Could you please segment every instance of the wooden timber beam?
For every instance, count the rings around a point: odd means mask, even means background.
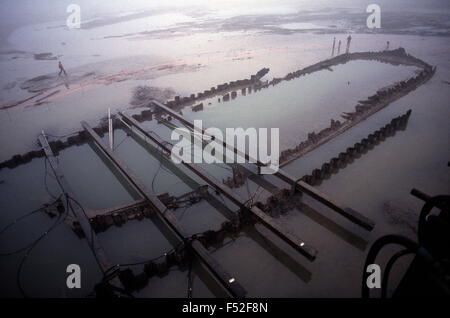
[[[294,187],[297,190],[305,193],[333,210],[354,223],[369,231],[373,229],[375,225],[373,221],[349,207],[335,200],[303,181],[294,179],[281,169],[273,174],[280,179]],[[266,164],[251,156],[246,152],[242,152],[233,145],[231,145],[215,136],[215,141],[218,143],[222,143],[222,145],[240,156],[244,157],[247,161],[256,163],[257,167],[266,166]],[[154,99],[152,103],[157,107],[178,120],[189,128],[194,129],[194,124],[190,121],[186,119],[181,115]],[[205,131],[205,129],[202,129],[201,133],[208,135]]]
[[[189,169],[209,184],[213,188],[224,195],[231,201],[242,209],[248,211],[254,215],[256,219],[266,226],[270,230],[279,237],[311,261],[314,260],[318,251],[297,237],[294,233],[286,229],[256,206],[248,206],[246,201],[236,193],[226,187],[207,172],[198,166],[185,162],[180,158],[179,158],[183,165]],[[135,127],[143,134],[159,146],[170,156],[173,145],[163,140],[160,136],[153,132],[146,131],[135,119],[128,115],[121,112],[118,114],[123,117],[129,124]]]
[[[178,223],[175,217],[155,194],[151,193],[138,178],[132,174],[128,167],[117,158],[109,148],[105,145],[100,137],[86,122],[81,122],[82,125],[85,130],[92,138],[96,144],[120,172],[124,175],[131,185],[132,185],[157,213],[154,214],[160,218],[161,222],[167,226],[181,241],[186,242],[187,235]],[[227,272],[220,265],[212,256],[209,252],[199,241],[194,239],[190,243],[193,251],[218,281],[231,296],[241,298],[245,297],[246,292],[244,288]]]
[[[104,250],[101,245],[96,234],[92,228],[88,218],[86,214],[78,204],[73,205],[69,205],[64,201],[66,211],[72,210],[73,213],[81,227],[87,240],[90,238],[90,244],[96,260],[102,271],[104,273],[113,267],[109,261]],[[45,155],[55,176],[57,182],[63,193],[67,196],[74,197],[74,193],[71,188],[60,168],[57,160],[52,150],[44,133],[38,136],[38,139],[40,144],[45,153]],[[111,281],[116,287],[123,288],[122,284],[118,278],[114,277]]]

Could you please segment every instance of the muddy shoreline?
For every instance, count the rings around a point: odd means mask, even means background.
[[[225,102],[247,93],[256,92],[268,87],[277,85],[284,81],[287,81],[340,64],[344,64],[352,60],[372,60],[397,65],[415,66],[423,69],[418,75],[389,88],[380,90],[374,95],[356,105],[354,113],[345,113],[346,119],[342,124],[339,120],[331,120],[331,126],[317,133],[310,133],[308,139],[293,148],[282,151],[280,155],[280,166],[284,166],[344,132],[379,110],[412,91],[427,81],[434,75],[436,68],[417,58],[406,53],[403,47],[395,50],[375,52],[359,52],[340,55],[317,63],[297,71],[289,73],[282,78],[274,78],[270,81],[261,82],[261,78],[270,71],[266,67],[247,79],[243,79],[221,84],[199,93],[194,93],[184,97],[178,96],[166,103],[168,107],[180,111],[185,107],[193,106],[197,112],[203,110],[203,105],[195,104],[211,97],[217,97]],[[55,153],[72,146],[84,144],[87,139],[83,130],[70,135],[63,141],[59,139],[50,141],[49,144]],[[13,168],[29,162],[34,158],[44,157],[44,153],[41,149],[15,155],[10,159],[0,163],[0,169],[7,168]],[[149,109],[133,115],[136,120],[141,121],[152,120],[157,111]],[[108,126],[102,122],[94,129],[99,135],[104,135],[108,130]],[[123,125],[120,121],[116,120],[115,125]],[[237,94],[240,89],[241,94]]]

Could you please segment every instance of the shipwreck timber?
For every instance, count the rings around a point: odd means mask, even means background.
[[[126,177],[129,182],[140,194],[147,202],[149,207],[155,212],[155,214],[160,220],[181,242],[185,242],[188,236],[176,220],[175,216],[169,211],[167,206],[155,195],[150,192],[146,188],[138,178],[132,174],[130,170],[116,157],[108,147],[104,145],[102,140],[97,134],[85,121],[81,123],[87,133],[106,156],[122,174]],[[212,257],[208,251],[199,241],[193,239],[188,242],[192,250],[195,254],[206,266],[217,280],[232,296],[241,298],[245,296],[246,292],[238,282],[228,272],[224,270],[216,260]]]
[[[301,180],[311,185],[316,185],[318,184],[332,173],[337,171],[348,163],[375,146],[379,142],[384,140],[388,137],[394,135],[396,131],[405,129],[409,118],[411,114],[411,110],[408,110],[405,114],[394,118],[387,124],[381,128],[370,134],[359,142],[355,143],[352,147],[347,148],[345,152],[341,152],[335,157],[326,162],[319,168],[314,169],[311,173],[302,177]]]
[[[97,237],[94,233],[85,213],[81,206],[77,203],[74,205],[70,204],[70,199],[73,192],[65,177],[62,173],[57,161],[44,133],[39,136],[39,141],[45,154],[46,158],[49,162],[50,166],[53,171],[58,184],[65,197],[65,209],[72,212],[77,220],[77,221],[80,226],[80,230],[86,237],[90,237],[88,243],[94,254],[96,260],[103,273],[106,273],[112,266],[107,257],[106,254]],[[120,281],[116,278],[112,281],[117,287],[121,287],[122,285]]]
[[[322,70],[354,60],[370,60],[397,65],[415,66],[423,70],[418,75],[388,88],[379,90],[376,94],[355,106],[355,112],[343,114],[344,122],[332,119],[330,126],[319,132],[311,132],[307,140],[303,141],[293,148],[282,151],[280,155],[280,163],[281,167],[302,156],[344,132],[383,108],[424,84],[434,75],[436,68],[421,60],[407,53],[402,47],[395,50],[375,52],[359,52],[344,54],[325,60],[291,73],[281,78],[274,78],[269,81],[262,82],[261,78],[269,72],[268,68],[263,69],[248,79],[234,81],[229,83],[221,84],[202,93],[192,94],[188,97],[177,97],[172,101],[167,102],[166,106],[174,110],[179,111],[188,106],[193,106],[196,111],[203,111],[203,100],[216,96],[223,97],[231,92],[241,90],[242,94],[257,92],[268,87]],[[0,163],[0,169],[7,168],[11,169],[29,162],[33,159],[45,156],[41,148],[22,154],[17,154]],[[87,141],[82,131],[72,133],[65,141],[59,140],[49,142],[51,147],[56,153],[71,146],[83,144]],[[158,110],[145,109],[132,117],[140,122],[153,119]],[[93,129],[98,133],[102,134],[108,132],[108,126],[102,123]],[[151,106],[151,100],[147,103]]]
[[[296,180],[288,175],[288,174],[281,169],[279,169],[274,175],[285,182],[292,186],[293,189],[306,193],[318,201],[322,203],[351,221],[368,230],[372,230],[374,226],[374,223],[366,217],[354,210],[338,202],[327,195],[319,191],[301,180]],[[235,147],[216,137],[215,141],[218,143],[231,150],[238,155],[243,157],[250,162],[254,162],[259,167],[265,166],[265,164],[256,158],[252,158],[247,152],[241,152]],[[194,124],[166,106],[156,101],[152,101],[154,105],[161,110],[169,114],[178,120],[190,129],[194,130]],[[205,129],[202,129],[201,133],[207,135]]]
[[[229,190],[213,177],[204,170],[192,164],[182,161],[182,164],[195,173],[217,191],[221,193],[243,210],[250,212],[254,217],[287,243],[310,260],[314,260],[316,256],[317,251],[295,235],[278,224],[268,216],[255,206],[247,206],[247,201],[242,198],[236,193]],[[167,154],[171,154],[172,145],[169,143],[163,140],[154,132],[148,132],[131,117],[123,113],[119,113],[128,123],[138,129],[143,134],[163,149]]]
[[[261,222],[308,258],[314,259],[316,251],[280,226],[271,217],[274,204],[285,210],[300,205],[295,199],[296,194],[307,193],[312,197],[366,230],[371,230],[374,225],[373,221],[322,193],[313,187],[327,173],[355,155],[392,133],[404,124],[411,113],[407,113],[348,149],[300,180],[295,180],[282,170],[274,175],[290,185],[292,189],[281,189],[280,195],[269,198],[265,205],[259,202],[249,205],[233,191],[224,187],[222,183],[231,183],[230,179],[221,183],[194,165],[188,168],[209,183],[209,187],[225,195],[240,208],[236,219],[224,222],[218,230],[208,230],[193,237],[188,237],[169,210],[175,209],[186,200],[193,204],[205,198],[208,190],[204,187],[177,198],[164,194],[156,195],[146,190],[137,177],[133,176],[125,165],[116,159],[112,152],[103,144],[98,135],[107,132],[108,128],[104,123],[93,129],[83,122],[84,131],[77,132],[65,140],[41,141],[42,149],[33,151],[24,155],[17,155],[7,161],[0,164],[0,169],[6,167],[12,168],[38,157],[52,157],[64,148],[85,143],[91,138],[102,152],[139,192],[144,199],[121,207],[100,211],[87,211],[88,222],[78,212],[77,219],[72,219],[73,230],[83,237],[90,238],[89,232],[101,232],[114,225],[119,226],[130,220],[148,218],[156,215],[178,238],[182,246],[167,254],[161,262],[149,262],[145,264],[144,271],[147,276],[165,274],[170,266],[181,263],[189,258],[189,251],[193,251],[206,265],[209,270],[231,295],[241,297],[245,296],[245,291],[211,256],[206,247],[222,242],[226,236],[233,235],[241,231],[244,225]],[[310,143],[296,149],[285,152],[282,158],[284,165],[329,140],[428,81],[434,74],[437,69],[401,50],[355,53],[341,55],[289,74],[284,77],[263,82],[260,80],[269,70],[263,70],[247,81],[238,82],[185,98],[177,97],[166,105],[153,101],[148,102],[156,107],[131,116],[119,114],[121,119],[148,137],[166,152],[170,152],[170,145],[157,135],[144,130],[139,123],[162,113],[168,114],[167,120],[175,127],[172,121],[173,117],[188,127],[192,128],[192,124],[176,111],[186,106],[192,106],[193,111],[203,111],[203,99],[219,95],[224,102],[238,97],[238,90],[243,95],[276,85],[284,80],[288,80],[355,59],[372,59],[391,64],[413,65],[423,69],[418,75],[408,80],[380,90],[366,100],[359,101],[354,113],[343,113],[344,124],[337,120],[332,120],[329,128],[318,133],[311,133],[308,139]],[[237,170],[232,173],[240,178],[236,185],[230,184],[232,188],[244,183],[247,176]],[[109,263],[105,262],[102,269],[108,269]],[[256,161],[258,167],[265,166],[262,162]],[[240,153],[245,158],[249,158],[248,153]],[[120,282],[125,281],[123,272]],[[233,148],[234,153],[239,153],[237,148]],[[42,103],[48,96],[41,98]],[[219,141],[229,148],[225,142]]]

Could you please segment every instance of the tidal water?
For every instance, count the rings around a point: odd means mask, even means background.
[[[225,268],[236,277],[252,296],[312,297],[317,296],[358,296],[360,275],[365,253],[372,240],[384,233],[398,232],[414,236],[407,224],[394,222],[397,215],[407,220],[413,219],[421,204],[407,193],[414,186],[432,195],[449,189],[445,165],[448,156],[447,139],[435,137],[445,128],[446,120],[437,114],[447,111],[441,103],[429,104],[425,107],[415,104],[407,129],[388,139],[320,185],[320,189],[376,221],[376,228],[370,235],[306,196],[304,200],[311,208],[293,211],[277,220],[319,250],[318,258],[312,264],[259,225],[242,232],[235,240],[212,252]],[[184,110],[185,116],[191,119],[203,119],[205,126],[280,127],[282,145],[290,146],[303,140],[307,132],[325,127],[331,118],[337,119],[342,111],[351,111],[357,100],[372,94],[379,88],[412,75],[415,69],[372,62],[356,61],[303,77],[227,102],[211,102],[204,111],[195,113]],[[24,267],[21,279],[28,293],[43,296],[86,296],[92,289],[92,284],[101,277],[85,240],[79,240],[68,227],[60,226],[35,250]],[[125,204],[138,198],[92,144],[86,144],[60,151],[59,162],[79,201],[87,209],[100,209]],[[146,145],[143,141],[123,130],[115,130],[115,154],[127,164],[152,192],[180,195],[205,183],[184,168],[162,159],[159,148]],[[113,263],[137,262],[160,255],[173,246],[173,238],[168,237],[161,226],[150,219],[131,221],[119,228],[114,227],[98,235]],[[440,88],[427,84],[325,145],[290,164],[284,169],[294,176],[300,177],[410,108],[410,102],[430,96]],[[31,163],[12,170],[0,170],[0,179],[5,180],[0,198],[3,224],[51,199],[44,186],[45,165],[43,159],[35,159]],[[220,211],[206,201],[174,212],[186,232],[192,234],[219,227],[227,218],[226,209],[232,215],[238,208],[219,196],[213,195],[223,207]],[[187,268],[174,268],[167,276],[152,278],[147,288],[139,292],[139,296],[165,297],[185,297]],[[27,243],[53,221],[46,215],[37,214],[4,235],[0,244],[2,251],[14,250]],[[65,264],[80,262],[88,282],[81,291],[69,293],[61,287],[65,274],[57,271]],[[195,297],[220,296],[222,292],[199,264],[195,264]],[[21,259],[20,254],[2,262],[3,293],[18,295],[14,271]],[[142,124],[148,129],[155,131],[168,141],[172,130],[154,120]],[[232,175],[226,165],[202,165],[219,180]],[[262,184],[260,178],[237,190],[243,196],[253,193]],[[46,178],[47,188],[54,196],[59,192],[51,175]],[[263,178],[276,185],[284,185],[271,176]],[[44,270],[49,275],[38,275]]]
[[[218,84],[249,77],[265,66],[271,70],[264,80],[278,77],[330,57],[333,37],[344,40],[349,32],[354,32],[355,21],[341,21],[339,8],[365,14],[366,1],[333,1],[337,9],[321,20],[302,21],[303,14],[320,16],[330,8],[327,1],[294,1],[245,2],[232,1],[216,11],[209,1],[197,1],[196,6],[179,9],[157,10],[146,1],[134,1],[128,10],[151,10],[145,17],[116,22],[123,0],[100,5],[81,0],[91,26],[73,33],[63,27],[66,16],[63,4],[44,1],[42,6],[33,6],[33,1],[26,1],[26,6],[18,6],[16,1],[6,1],[1,13],[0,104],[29,96],[19,85],[32,77],[57,72],[55,61],[36,61],[32,54],[50,52],[62,59],[71,76],[92,72],[99,76],[122,71],[138,70],[163,63],[184,67],[172,72],[157,71],[123,81],[83,87],[78,83],[63,91],[65,96],[35,107],[19,106],[0,113],[0,160],[38,148],[36,137],[43,130],[56,136],[81,130],[80,121],[85,120],[94,126],[110,109],[129,111],[133,87],[140,85],[171,89],[184,96],[207,89]],[[435,20],[406,15],[387,27],[407,25],[412,18],[418,25],[398,33],[353,33],[352,51],[382,50],[389,39],[392,48],[403,47],[410,53],[437,67],[436,75],[426,84],[329,142],[286,166],[283,170],[300,178],[409,109],[412,113],[406,129],[385,140],[319,185],[319,189],[375,221],[375,229],[368,233],[307,196],[303,197],[304,206],[276,219],[318,250],[318,257],[312,264],[260,225],[247,229],[218,249],[211,248],[211,254],[248,290],[248,296],[275,297],[359,297],[364,260],[371,243],[381,235],[396,233],[415,238],[415,229],[422,202],[408,194],[413,187],[432,195],[448,193],[450,189],[450,171],[447,165],[450,155],[450,130],[448,37],[422,35]],[[353,61],[225,102],[213,98],[204,102],[205,110],[195,113],[186,108],[182,111],[188,119],[202,119],[205,127],[280,127],[281,149],[291,147],[304,140],[309,132],[323,129],[344,112],[353,111],[357,101],[375,93],[378,89],[414,75],[415,68],[365,61]],[[78,238],[64,222],[48,234],[26,259],[18,275],[24,252],[0,257],[0,296],[19,297],[18,279],[29,297],[86,297],[102,276],[86,241]],[[85,209],[103,209],[134,202],[138,197],[92,143],[61,150],[58,160],[76,198]],[[206,183],[185,168],[162,159],[160,150],[121,129],[115,129],[115,152],[151,191],[178,196]],[[0,228],[58,196],[59,190],[43,158],[13,169],[0,169]],[[134,263],[160,256],[177,243],[153,218],[130,222],[97,235],[112,263]],[[187,234],[193,234],[218,227],[236,212],[238,207],[212,192],[211,198],[185,209],[177,209],[174,213]],[[0,235],[0,254],[8,254],[26,246],[51,227],[56,220],[37,212]],[[146,288],[135,294],[139,297],[187,297],[188,268],[173,267],[167,276],[152,278]],[[400,1],[381,1],[382,5],[399,12],[413,10],[435,14],[448,12],[447,1]],[[222,297],[223,292],[201,265],[194,262],[194,297]],[[272,176],[252,177],[237,193],[247,199],[257,191],[262,201],[274,186],[288,186]],[[67,264],[80,264],[82,271],[82,289],[69,291],[65,286]],[[219,181],[232,175],[228,165],[203,165]],[[171,129],[153,120],[141,124],[169,141]],[[411,259],[406,258],[393,269],[392,291]],[[109,14],[96,28],[92,26],[105,12]],[[349,30],[334,32],[342,23]],[[255,20],[241,14],[260,14]],[[390,255],[388,251],[379,258],[381,263]],[[137,274],[143,267],[137,266],[132,268]],[[171,1],[180,6],[186,1]]]

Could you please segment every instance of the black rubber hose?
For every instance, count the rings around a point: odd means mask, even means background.
[[[370,264],[374,264],[377,256],[381,249],[390,244],[395,244],[404,246],[409,252],[413,253],[417,253],[420,247],[419,244],[405,237],[397,235],[387,235],[382,237],[373,243],[368,253],[364,267],[362,281],[362,298],[369,298],[369,289],[366,283],[369,274],[365,271]],[[429,254],[426,251],[425,254]]]
[[[397,260],[403,256],[408,255],[412,253],[409,249],[404,249],[394,254],[388,262],[385,268],[382,280],[381,292],[381,296],[382,298],[386,298],[387,297],[387,293],[389,278],[390,272],[393,266]]]

